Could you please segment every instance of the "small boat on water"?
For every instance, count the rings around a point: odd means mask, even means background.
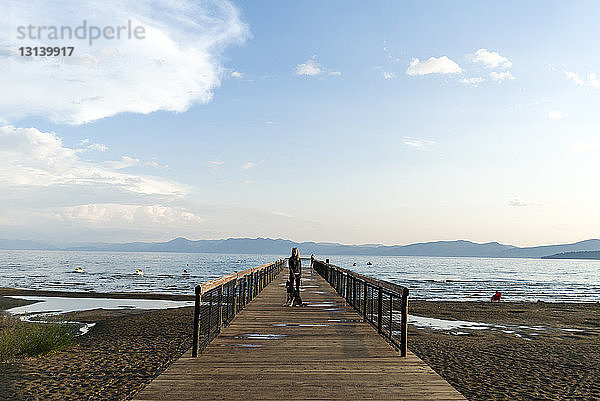
[[[144,273],[141,269],[137,269],[135,273],[136,275],[143,276],[144,274]]]
[[[366,265],[370,266],[373,264],[371,262],[367,262]]]
[[[185,276],[189,276],[190,274],[188,270],[186,269],[184,269],[183,274]]]
[[[79,267],[75,268],[74,272],[79,273],[84,273],[84,272],[83,268]]]

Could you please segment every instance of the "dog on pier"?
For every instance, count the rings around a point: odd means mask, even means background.
[[[294,288],[293,282],[289,281],[286,281],[286,294],[287,296],[285,305],[289,306],[293,306],[295,289]]]
[[[288,280],[286,283],[286,301],[285,305],[290,307],[297,306],[303,306],[303,302],[299,290],[296,289],[293,281]]]

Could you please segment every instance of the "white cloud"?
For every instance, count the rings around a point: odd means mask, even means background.
[[[476,86],[484,81],[484,79],[480,77],[473,77],[471,78],[464,78],[460,80],[460,82],[466,84]]]
[[[3,92],[12,95],[0,97],[0,118],[8,121],[34,115],[44,117],[58,123],[81,124],[124,112],[147,114],[159,110],[183,112],[193,105],[209,102],[225,71],[221,64],[221,54],[228,45],[244,41],[249,35],[247,26],[242,22],[235,6],[224,0],[211,0],[200,2],[189,0],[142,0],[134,2],[124,2],[116,0],[81,0],[67,4],[50,0],[23,1],[6,0],[3,8],[11,11],[0,13],[0,23],[4,28],[0,34],[0,48],[17,49],[22,46],[57,46],[58,41],[46,38],[17,40],[17,27],[36,23],[45,26],[81,26],[84,18],[99,27],[125,25],[130,20],[134,26],[144,26],[145,39],[100,39],[90,46],[88,40],[72,39],[60,45],[74,45],[75,49],[73,57],[21,57],[14,51],[0,52],[0,63],[3,67],[0,82]]]
[[[493,71],[491,72],[490,73],[490,77],[494,80],[498,82],[501,82],[505,80],[514,80],[515,78],[510,71],[498,72]]]
[[[133,158],[125,155],[118,161],[108,161],[103,164],[116,170],[137,166],[147,166],[159,168],[166,168],[169,167],[165,165],[161,165],[153,160],[144,162],[137,158]]]
[[[537,101],[523,104],[518,104],[517,107],[522,109],[523,108],[528,108],[535,107],[541,104],[550,102],[550,99],[547,97],[543,97],[538,100]]]
[[[509,201],[509,206],[516,207],[525,207],[536,206],[539,205],[533,202],[525,201],[517,199],[514,199]]]
[[[231,73],[231,77],[236,78],[242,78],[243,76],[243,74],[237,71],[234,71]]]
[[[188,209],[190,187],[158,176],[125,173],[118,169],[130,166],[159,165],[154,160],[146,162],[130,157],[124,157],[118,162],[94,162],[83,160],[79,150],[64,145],[60,137],[51,132],[43,132],[34,128],[18,128],[3,125],[0,129],[0,196],[0,230],[10,236],[23,236],[30,238],[40,235],[49,239],[60,238],[71,240],[120,240],[125,237],[131,239],[148,238],[148,236],[161,237],[166,233],[180,235],[198,230],[198,223],[202,221],[197,213],[197,208]]]
[[[381,72],[382,77],[387,80],[389,79],[393,79],[396,77],[395,73],[386,71],[381,67],[379,66],[377,66],[373,68]]]
[[[302,76],[315,76],[326,73],[333,76],[339,76],[343,74],[339,71],[331,71],[324,67],[316,61],[316,56],[312,56],[311,58],[304,63],[297,65],[295,69],[295,74]]]
[[[588,151],[592,148],[592,145],[587,142],[579,141],[574,143],[573,143],[568,146],[568,153],[572,155],[580,155],[587,152]]]
[[[244,184],[245,184],[249,185],[254,183],[256,181],[252,180],[244,180]]]
[[[388,59],[394,62],[398,63],[401,61],[400,58],[394,56],[387,46],[385,45],[384,45],[383,50],[386,54]],[[385,42],[383,43],[385,44]]]
[[[596,73],[589,73],[588,76],[588,82],[591,87],[596,88],[600,88],[600,79],[598,79]]]
[[[182,197],[187,191],[184,186],[154,177],[121,173],[105,163],[94,163],[81,160],[76,149],[69,148],[64,146],[61,139],[54,133],[40,131],[34,128],[16,128],[12,126],[2,126],[0,130],[0,191],[4,191],[8,188],[15,190],[19,188],[29,189],[33,187],[56,187],[58,192],[71,188],[76,188],[82,191],[90,191],[95,188],[107,195],[116,193],[120,194],[124,193],[153,196]],[[126,159],[123,163],[132,162]]]
[[[56,219],[65,220],[71,220],[80,223],[95,226],[113,227],[118,228],[128,224],[129,225],[133,224],[139,228],[151,227],[155,225],[168,226],[182,226],[201,223],[204,220],[199,216],[192,213],[183,208],[177,207],[172,207],[159,204],[147,205],[134,205],[106,203],[102,204],[88,204],[59,208],[53,211],[52,214]]]
[[[133,158],[126,155],[122,156],[120,161],[111,161],[105,162],[106,165],[112,167],[110,168],[118,169],[122,169],[130,167],[137,166],[141,164],[140,160],[136,158]]]
[[[325,71],[321,67],[321,65],[315,61],[314,57],[305,62],[296,66],[295,74],[298,75],[315,76],[323,73]]]
[[[242,165],[241,168],[243,170],[247,170],[252,168],[256,166],[264,163],[264,160],[260,160],[260,161],[256,163],[254,162],[250,162],[250,161]]]
[[[418,150],[425,151],[429,151],[434,144],[435,146],[435,142],[430,140],[421,139],[409,137],[405,137],[404,141],[403,143],[408,146],[412,147]]]
[[[271,211],[271,213],[275,215],[284,217],[291,218],[294,216],[288,213],[277,211]]]
[[[507,58],[502,56],[496,52],[491,52],[486,49],[481,48],[471,58],[472,61],[482,63],[487,68],[500,68],[507,69],[511,67],[512,63]]]
[[[88,149],[103,152],[105,152],[108,148],[106,145],[98,143],[93,143],[89,145],[88,144]]]
[[[438,58],[432,57],[425,61],[421,62],[418,58],[414,58],[405,73],[411,76],[417,76],[431,74],[457,74],[463,72],[459,65],[446,56],[443,56]]]
[[[571,80],[578,86],[582,86],[584,85],[584,81],[578,74],[574,72],[564,71],[566,77]]]
[[[564,118],[568,116],[569,115],[565,112],[559,111],[550,111],[548,114],[548,118],[552,120],[556,120]]]
[[[167,240],[180,236],[191,238],[221,238],[235,235],[253,237],[264,235],[279,237],[288,235],[281,224],[288,219],[265,210],[204,203],[202,187],[194,188],[160,176],[125,173],[109,166],[106,161],[93,162],[84,160],[78,149],[82,144],[66,146],[57,134],[32,128],[18,128],[3,125],[0,129],[0,224],[0,235],[9,238],[41,239],[49,241],[95,241],[118,242],[146,240]],[[318,223],[295,218],[293,226],[308,234],[320,227]],[[245,177],[237,180],[236,184],[242,185]],[[128,162],[138,164],[133,156]],[[159,174],[163,170],[152,170]]]
[[[218,170],[223,167],[224,163],[225,162],[218,160],[214,160],[216,161],[209,161],[206,163],[208,167],[214,170]]]
[[[564,71],[566,78],[573,81],[576,85],[581,87],[586,86],[594,88],[600,88],[600,80],[596,73],[592,72],[588,73],[584,80],[581,76],[574,72]]]
[[[89,139],[87,138],[80,141],[80,146],[84,147],[83,148],[79,148],[75,150],[81,152],[90,150],[93,151],[105,152],[108,148],[105,144],[97,143],[91,143]]]

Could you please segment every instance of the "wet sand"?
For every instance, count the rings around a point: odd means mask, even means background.
[[[542,326],[539,330],[532,331],[525,328],[520,332],[523,337],[517,337],[515,333],[505,332],[501,330],[465,330],[466,335],[409,326],[409,348],[470,400],[600,400],[600,304],[509,303],[455,302],[411,302],[409,314],[436,318],[509,325]]]
[[[600,304],[584,304],[444,302],[415,301],[410,304],[410,315],[498,324],[546,327],[535,335],[520,337],[498,330],[465,330],[468,335],[456,335],[451,332],[409,327],[409,348],[431,366],[470,400],[600,400]],[[29,358],[0,365],[0,399],[28,400],[33,399],[64,400],[118,400],[129,399],[183,353],[191,344],[193,307],[158,311],[122,310],[98,310],[70,313],[68,319],[98,323],[87,334],[76,339],[74,346],[57,353],[41,357]],[[0,297],[0,309],[12,303],[21,301]],[[578,329],[584,331],[566,331],[561,329]]]

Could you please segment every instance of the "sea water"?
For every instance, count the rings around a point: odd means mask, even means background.
[[[555,260],[504,258],[416,257],[393,257],[317,255],[321,259],[329,258],[331,263],[361,273],[406,286],[410,289],[410,299],[473,301],[489,301],[492,293],[502,291],[502,300],[511,301],[584,302],[600,302],[600,261],[588,260]],[[124,292],[141,292],[171,294],[193,294],[195,285],[220,276],[278,259],[288,255],[235,255],[229,254],[57,251],[16,250],[12,251],[0,251],[0,287],[69,291]],[[83,268],[83,273],[74,272],[77,267]],[[136,274],[136,269],[142,269],[143,275]],[[186,268],[190,275],[182,274]]]

